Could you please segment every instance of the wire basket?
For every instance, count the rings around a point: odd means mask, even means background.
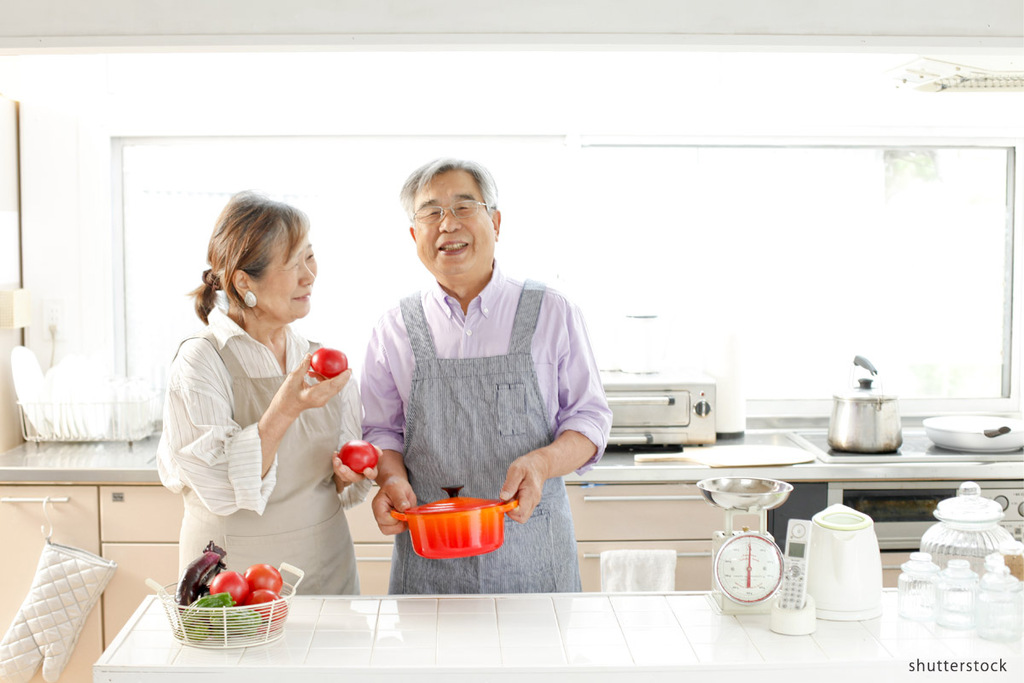
[[[291,598],[304,577],[304,571],[286,563],[282,563],[279,568],[282,575],[283,584],[279,599],[254,605],[212,608],[177,605],[173,594],[178,584],[163,586],[147,578],[146,583],[157,592],[169,621],[174,638],[182,644],[200,648],[223,649],[259,645],[276,641],[284,635],[284,626],[287,620]],[[293,583],[288,580],[288,575],[295,577]]]

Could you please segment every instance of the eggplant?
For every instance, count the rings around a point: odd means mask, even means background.
[[[222,559],[226,556],[226,551],[219,547],[211,540],[204,550],[203,554],[198,557],[189,564],[182,573],[177,586],[175,597],[176,602],[180,605],[187,606],[193,603],[196,599],[209,592],[208,584],[218,573],[226,567]]]

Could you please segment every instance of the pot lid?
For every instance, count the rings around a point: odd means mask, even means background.
[[[405,510],[406,514],[422,515],[427,514],[439,514],[477,510],[503,505],[504,501],[466,497],[450,497]]]
[[[962,482],[958,489],[956,497],[943,500],[938,503],[934,516],[941,521],[946,522],[975,524],[986,523],[995,523],[1005,517],[1001,507],[997,502],[981,496],[980,486],[972,481]]]

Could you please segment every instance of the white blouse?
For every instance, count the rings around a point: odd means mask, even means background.
[[[244,508],[262,514],[276,483],[277,456],[266,475],[262,478],[262,448],[257,424],[239,426],[232,418],[234,402],[231,376],[217,352],[209,343],[196,339],[183,344],[171,366],[163,417],[163,430],[157,453],[158,472],[162,483],[171,491],[179,492],[185,487],[192,489],[213,514],[227,515]],[[251,337],[219,308],[209,314],[209,327],[220,346],[230,348],[246,374],[252,377],[284,376],[271,350]],[[342,390],[343,412],[338,448],[347,441],[361,438],[361,405],[357,384],[353,377]],[[289,372],[295,369],[308,351],[309,342],[288,326],[286,330],[286,363]],[[345,508],[363,502],[371,488],[371,481],[364,480],[345,487],[339,496]]]

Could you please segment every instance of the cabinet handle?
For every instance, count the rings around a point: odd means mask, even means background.
[[[677,558],[696,558],[711,557],[712,554],[709,550],[704,552],[677,552],[676,554]],[[601,554],[592,553],[584,553],[582,557],[585,559],[599,559]]]
[[[356,560],[358,562],[391,562],[393,558],[387,557],[358,557],[357,555]]]
[[[70,497],[63,497],[0,497],[0,503],[42,503],[46,502],[55,503],[66,503],[70,502]]]
[[[610,396],[605,398],[609,406],[615,406],[619,405],[623,406],[640,405],[666,405],[671,406],[675,404],[675,398],[671,396]]]
[[[645,495],[623,496],[591,496],[583,495],[583,502],[635,502],[658,501],[686,501],[703,500],[703,496],[695,495]]]

